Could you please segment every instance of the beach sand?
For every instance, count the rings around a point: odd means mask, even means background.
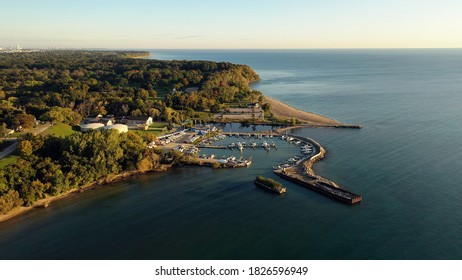
[[[320,126],[337,126],[342,125],[341,123],[332,119],[319,115],[313,113],[307,112],[297,109],[282,102],[278,100],[265,96],[264,99],[264,103],[269,103],[271,106],[271,111],[275,116],[279,118],[288,119],[295,118],[303,122],[311,125]]]

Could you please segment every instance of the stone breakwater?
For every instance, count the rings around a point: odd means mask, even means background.
[[[316,174],[312,168],[314,163],[324,158],[327,154],[327,150],[314,140],[309,138],[295,135],[289,135],[290,137],[310,143],[315,149],[314,155],[305,158],[293,166],[292,167],[274,170],[275,174],[283,178],[323,194],[337,200],[349,204],[356,204],[361,202],[362,198],[361,196],[346,190],[334,182],[320,176]]]

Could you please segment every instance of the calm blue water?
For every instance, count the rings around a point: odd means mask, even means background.
[[[80,195],[68,201],[62,201],[50,208],[36,211],[0,225],[0,258],[143,259],[462,259],[462,149],[462,50],[332,50],[164,51],[151,51],[155,59],[199,59],[248,64],[259,73],[263,80],[253,87],[296,107],[334,118],[342,122],[364,125],[362,130],[336,129],[302,129],[295,132],[316,139],[328,149],[328,157],[315,166],[318,173],[363,196],[363,203],[352,208],[293,184],[283,182],[288,188],[287,195],[280,197],[262,191],[254,187],[251,181],[258,174],[273,177],[270,166],[298,152],[296,147],[282,145],[278,151],[245,151],[245,157],[253,156],[254,163],[250,168],[237,170],[215,170],[204,168],[180,168],[167,173],[146,176],[135,182],[122,183]]]

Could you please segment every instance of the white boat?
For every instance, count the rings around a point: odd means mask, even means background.
[[[262,147],[266,150],[269,150],[270,149],[270,145],[265,141],[262,143]]]

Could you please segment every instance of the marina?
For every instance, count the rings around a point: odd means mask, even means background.
[[[325,157],[326,151],[319,143],[309,138],[270,130],[256,133],[219,132],[218,134],[202,142],[198,147],[201,149],[212,149],[233,151],[238,151],[242,154],[247,149],[262,149],[266,151],[277,150],[277,144],[272,140],[279,141],[283,141],[295,146],[299,146],[299,153],[292,156],[283,162],[272,167],[274,174],[284,179],[305,187],[344,203],[353,205],[362,202],[362,196],[356,194],[344,189],[334,182],[315,174],[312,167],[315,162]],[[237,160],[233,155],[224,159],[215,160],[225,168],[246,167],[252,163],[251,159],[245,160],[243,159]],[[244,140],[233,141],[240,138]]]

